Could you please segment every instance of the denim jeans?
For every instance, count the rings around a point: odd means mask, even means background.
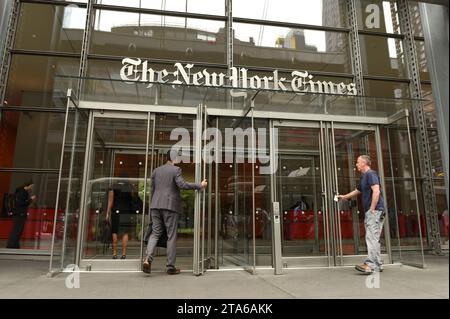
[[[375,270],[379,270],[382,266],[381,254],[380,237],[383,225],[384,219],[384,211],[375,210],[374,212],[368,211],[365,214],[365,228],[366,234],[365,236],[368,253],[368,257],[365,259],[364,263],[368,265],[371,269]]]

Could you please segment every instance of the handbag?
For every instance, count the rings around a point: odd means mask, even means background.
[[[104,222],[103,225],[101,237],[101,240],[103,244],[110,244],[112,241],[112,233],[111,226],[110,222]]]
[[[166,229],[164,225],[163,226],[163,231],[158,241],[156,246],[166,248],[167,246],[167,242],[168,238]],[[143,240],[145,244],[148,244],[149,239],[152,232],[152,222],[150,222],[148,226]]]
[[[103,226],[101,229],[101,238],[100,238],[103,245],[103,254],[106,254],[112,242],[112,231],[110,222],[106,222],[106,220],[103,224]]]

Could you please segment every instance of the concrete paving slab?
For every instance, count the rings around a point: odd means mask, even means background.
[[[66,288],[66,279],[73,274],[63,273],[52,278],[46,277],[48,261],[16,260],[0,259],[0,298],[87,299],[185,299],[189,298],[202,299],[309,299],[313,298],[328,299],[415,299],[419,298],[430,299],[449,299],[449,264],[448,257],[428,256],[426,270],[403,265],[390,265],[377,277],[360,274],[351,267],[295,269],[286,269],[284,275],[274,275],[271,269],[258,269],[256,275],[252,275],[245,271],[208,271],[204,276],[193,276],[189,270],[175,276],[170,276],[162,272],[153,272],[150,276],[140,272],[101,273],[99,272],[79,273],[80,288]]]

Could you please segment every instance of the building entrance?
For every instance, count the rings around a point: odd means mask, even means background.
[[[79,263],[80,267],[92,270],[140,270],[141,262],[145,253],[146,246],[143,242],[143,237],[150,220],[151,181],[150,177],[153,169],[167,162],[166,153],[174,142],[170,138],[171,131],[179,126],[192,129],[193,116],[183,116],[163,114],[110,112],[111,111],[92,111],[89,124],[89,141],[86,145],[87,158],[85,171],[84,198],[80,220],[80,240],[76,255],[80,258]],[[177,260],[183,269],[192,269],[192,260],[194,205],[194,192],[182,191],[184,210],[179,219],[178,249]],[[180,163],[185,179],[193,181],[195,169],[190,163]],[[164,270],[165,257],[155,259],[154,268]],[[157,248],[156,255],[165,255],[165,248]],[[188,156],[192,155],[192,149],[188,147]]]
[[[73,120],[74,128],[66,135],[61,177],[68,162],[68,181],[65,217],[61,245],[61,266],[73,259],[82,270],[123,270],[140,271],[141,262],[145,254],[145,245],[142,239],[150,218],[151,184],[150,177],[153,169],[166,162],[166,152],[172,148],[177,149],[184,178],[191,182],[208,179],[208,188],[202,191],[182,191],[183,213],[179,218],[177,249],[177,266],[198,275],[209,269],[245,269],[254,273],[258,267],[271,267],[279,274],[286,268],[310,266],[340,266],[360,263],[366,254],[364,212],[360,198],[349,201],[334,201],[335,195],[348,193],[356,188],[360,178],[355,166],[357,155],[366,154],[372,158],[372,168],[378,172],[382,181],[382,193],[386,194],[384,171],[393,164],[382,149],[381,125],[314,120],[295,120],[258,118],[247,112],[241,116],[231,115],[200,105],[183,113],[127,112],[104,109],[81,109]],[[392,248],[397,248],[390,243],[389,226],[386,221],[381,240],[382,257],[386,263],[392,262]],[[165,249],[158,248],[152,269],[165,271]],[[105,218],[111,221],[113,235],[105,235]],[[58,258],[53,254],[53,262]]]
[[[283,267],[304,266],[328,266],[354,264],[362,261],[361,254],[367,254],[365,242],[364,213],[360,199],[335,201],[334,196],[338,194],[345,194],[355,189],[359,182],[359,174],[355,166],[356,158],[364,153],[372,158],[372,169],[383,173],[382,165],[378,159],[380,147],[376,139],[377,127],[366,125],[339,124],[331,122],[304,122],[278,121],[273,127],[277,129],[278,143],[278,169],[273,177],[275,188],[273,202],[279,204],[281,236],[280,248]],[[385,260],[389,263],[384,237],[382,235],[382,250]]]
[[[270,131],[274,143],[267,153],[272,153],[272,172],[263,174],[256,160],[252,173],[251,145],[244,144],[222,149],[219,160],[207,163],[203,153],[206,142],[199,139],[197,152],[188,145],[187,163],[180,163],[186,178],[192,180],[198,175],[207,176],[211,186],[204,192],[183,192],[185,210],[180,219],[178,247],[178,261],[186,270],[199,265],[199,269],[256,266],[270,266],[273,262],[272,254],[281,249],[283,268],[308,265],[325,266],[342,265],[355,262],[351,257],[366,253],[364,237],[364,213],[358,200],[337,202],[333,200],[334,195],[354,190],[360,177],[354,166],[355,158],[360,154],[368,154],[374,159],[373,168],[379,170],[375,127],[318,122],[276,121]],[[92,111],[90,123],[90,142],[85,146],[89,155],[86,167],[85,194],[78,251],[80,267],[95,270],[139,270],[145,249],[142,238],[150,216],[149,210],[151,189],[150,178],[152,170],[166,161],[165,152],[179,140],[170,139],[171,132],[184,122],[190,136],[197,130],[193,116],[178,116],[166,114],[104,112]],[[201,113],[203,121],[199,121],[202,127],[217,128],[225,134],[227,127],[237,133],[238,128],[244,131],[251,127],[251,122],[245,119],[210,117]],[[279,205],[280,223],[272,224],[273,204]],[[155,259],[163,269],[165,257]],[[272,235],[279,232],[272,227],[279,227],[280,238]],[[111,229],[104,227],[107,219]],[[164,248],[156,253],[164,255]],[[197,230],[198,243],[194,245]],[[387,252],[383,240],[383,252]],[[194,153],[200,157],[196,162]],[[230,164],[225,159],[233,159]]]

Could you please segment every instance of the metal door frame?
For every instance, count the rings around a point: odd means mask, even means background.
[[[278,224],[274,223],[273,234],[273,265],[275,274],[283,274],[283,268],[292,268],[309,266],[328,267],[348,265],[361,262],[361,255],[344,255],[342,245],[341,226],[337,206],[334,202],[333,198],[338,189],[338,184],[336,162],[335,142],[334,135],[335,129],[342,129],[370,131],[375,133],[375,143],[378,165],[377,169],[380,175],[382,183],[382,192],[386,195],[385,188],[379,126],[372,124],[336,123],[332,121],[301,121],[289,120],[285,121],[275,120],[270,120],[271,136],[273,140],[273,130],[278,127],[315,128],[319,129],[319,153],[321,173],[322,204],[324,217],[323,221],[324,225],[325,256],[313,256],[283,257],[281,243],[282,239],[281,228],[280,221]],[[276,177],[277,178],[276,172],[271,176],[272,194],[272,201],[274,204],[274,215],[279,214],[279,202]],[[381,255],[387,262],[391,262],[391,251],[388,225],[384,226],[385,243],[387,254]],[[278,156],[279,150],[274,150],[273,147],[275,142],[271,140],[271,160],[275,160]],[[349,193],[352,190],[344,190]]]
[[[154,154],[154,144],[155,122],[154,114],[147,112],[138,112],[105,111],[91,110],[89,114],[88,129],[85,153],[85,164],[83,172],[83,179],[81,197],[80,214],[75,257],[75,264],[79,266],[82,270],[94,271],[99,270],[122,270],[141,271],[141,261],[143,257],[143,243],[141,240],[140,254],[139,259],[129,259],[117,261],[118,260],[94,259],[83,258],[83,250],[86,238],[87,218],[87,204],[89,192],[88,180],[91,175],[93,168],[92,163],[94,152],[93,136],[96,118],[129,119],[145,120],[147,125],[146,132],[145,159],[144,172],[144,188],[143,213],[141,216],[141,222],[144,226],[145,216],[147,207],[147,188],[149,172],[153,169],[153,155],[151,159],[150,168],[148,166],[149,146],[151,146],[151,154]],[[141,227],[141,232],[141,238],[142,238],[145,227]]]

